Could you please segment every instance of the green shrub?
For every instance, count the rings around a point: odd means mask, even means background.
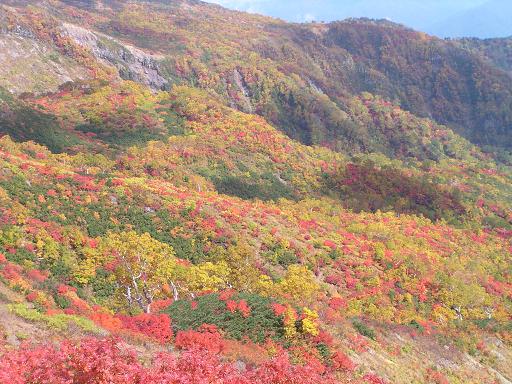
[[[65,296],[60,295],[56,294],[58,295],[54,295],[54,300],[59,307],[63,309],[69,308],[71,304],[71,301]]]
[[[78,316],[74,315],[60,314],[49,316],[44,315],[44,322],[46,322],[50,328],[61,330],[66,330],[71,325],[75,325],[84,331],[94,333],[99,331],[99,329],[94,322],[88,319]]]
[[[96,275],[91,279],[90,283],[92,287],[95,296],[101,303],[111,298],[114,294],[116,290],[115,285],[113,281],[109,279],[110,273],[104,269],[100,268],[96,270]]]
[[[245,300],[250,308],[250,312],[249,316],[245,318],[239,311],[231,312],[227,309],[226,303],[220,299],[218,294],[209,294],[195,299],[197,306],[194,310],[190,301],[186,300],[180,300],[174,303],[167,309],[164,312],[170,315],[175,331],[193,329],[197,329],[203,324],[210,324],[215,325],[220,329],[224,331],[228,337],[240,340],[248,338],[255,342],[264,342],[267,338],[280,339],[284,337],[283,323],[281,318],[276,316],[272,309],[270,299],[254,294],[239,294],[232,297],[231,299],[236,301]]]
[[[229,175],[225,176],[217,177],[213,177],[212,180],[218,192],[229,195],[239,197],[243,199],[253,199],[257,198],[264,201],[275,200],[281,198],[296,199],[292,189],[275,178],[264,178],[262,176],[257,180]]]
[[[374,340],[376,339],[376,335],[375,330],[358,320],[354,320],[352,323],[357,332],[364,336]]]
[[[15,254],[7,253],[7,259],[10,261],[18,264],[22,264],[25,260],[31,261],[35,261],[36,259],[34,254],[23,248],[17,248]]]
[[[272,246],[265,254],[265,258],[269,259],[272,263],[281,265],[285,268],[291,265],[298,263],[298,259],[294,251],[285,247],[282,244],[278,243]]]
[[[415,320],[412,320],[409,324],[409,325],[417,330],[422,333],[424,332],[424,327]]]
[[[326,187],[332,191],[336,192],[343,201],[344,206],[357,212],[366,211],[370,212],[385,211],[393,211],[399,213],[422,215],[434,221],[444,219],[449,222],[457,222],[468,212],[462,203],[460,194],[457,190],[431,180],[424,176],[409,175],[404,169],[392,166],[386,166],[378,167],[373,161],[368,160],[360,163],[351,163],[341,168],[334,174],[325,179]]]
[[[0,293],[0,302],[2,302],[6,303],[10,301],[8,297],[4,294],[1,291]]]
[[[329,363],[331,359],[331,351],[328,345],[327,345],[323,343],[320,343],[316,345],[316,347],[317,349],[324,362]]]

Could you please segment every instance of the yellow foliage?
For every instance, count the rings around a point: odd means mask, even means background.
[[[216,291],[220,289],[226,288],[230,273],[230,269],[225,262],[216,263],[206,262],[195,266],[191,267],[187,274],[188,274],[188,280],[186,283],[189,289],[194,292],[209,291]]]
[[[294,309],[289,305],[288,305],[284,314],[284,333],[286,338],[291,339],[295,337],[297,333],[296,327],[297,315]]]
[[[39,256],[45,259],[51,259],[55,260],[59,258],[60,254],[59,248],[59,244],[45,232],[47,231],[41,230],[36,236],[36,240],[37,252]]]
[[[226,251],[220,247],[216,249],[214,259],[217,261],[221,261],[227,266],[229,273],[228,280],[230,285],[235,289],[249,291],[259,291],[261,287],[259,285],[260,281],[260,273],[258,269],[254,267],[255,261],[254,251],[250,247],[240,241],[237,245],[229,247]]]
[[[312,299],[314,294],[319,290],[319,286],[314,277],[313,273],[304,266],[296,265],[289,266],[285,277],[279,284],[279,288],[284,294],[289,295],[296,300],[308,300]]]
[[[442,306],[438,306],[434,308],[432,312],[432,316],[433,320],[442,324],[445,324],[457,318],[454,311],[448,308]]]
[[[318,319],[319,317],[317,312],[309,309],[307,308],[303,308],[304,316],[302,320],[302,331],[306,334],[313,336],[317,336],[319,334],[318,323]]]
[[[136,303],[143,311],[149,312],[152,301],[163,295],[162,288],[173,276],[176,266],[173,248],[152,238],[149,234],[138,235],[135,231],[118,233],[109,233],[107,237],[103,239],[100,245],[100,250],[109,255],[116,264],[114,272],[118,285],[118,294],[125,297],[130,308]]]
[[[83,284],[87,284],[96,274],[96,269],[101,263],[101,256],[97,250],[92,248],[84,248],[82,252],[83,256],[83,260],[77,264],[73,272],[73,275],[76,281]]]
[[[348,301],[346,312],[347,316],[360,316],[362,313],[362,307],[363,309],[362,301],[357,299],[353,299]]]
[[[256,292],[266,296],[270,296],[274,291],[275,287],[273,282],[269,276],[261,274],[258,278],[255,285],[255,290]]]

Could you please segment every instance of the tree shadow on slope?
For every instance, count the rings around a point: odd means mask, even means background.
[[[49,150],[55,153],[59,153],[72,146],[81,143],[79,139],[61,128],[55,116],[35,109],[13,96],[7,91],[0,87],[0,136],[4,134],[8,135],[16,141],[27,141],[31,140],[48,147]]]
[[[262,178],[258,180],[254,180],[235,176],[228,175],[226,176],[213,178],[212,180],[218,192],[224,194],[232,196],[236,196],[246,200],[253,199],[259,199],[264,201],[275,200],[281,198],[285,198],[295,200],[296,198],[295,194],[291,188],[274,177]]]
[[[383,211],[393,211],[397,213],[421,215],[434,221],[444,219],[448,222],[457,223],[465,216],[467,212],[461,201],[461,197],[458,191],[432,182],[423,176],[409,175],[403,170],[390,166],[379,167],[370,161],[359,163],[351,163],[338,169],[336,173],[325,178],[325,184],[329,190],[334,191],[342,201],[343,205],[357,212],[366,211],[370,212]]]

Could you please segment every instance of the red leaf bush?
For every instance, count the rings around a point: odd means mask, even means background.
[[[123,328],[138,333],[142,334],[158,341],[163,344],[172,341],[173,333],[171,327],[171,320],[169,316],[165,314],[147,314],[143,313],[135,316],[128,316],[118,315],[117,317],[121,320]]]
[[[197,331],[194,330],[180,331],[176,334],[175,344],[176,348],[186,350],[194,349],[205,350],[215,353],[220,353],[224,348],[224,343],[222,337],[215,326],[209,325],[204,325]]]
[[[210,383],[225,384],[248,384],[255,383],[278,384],[316,384],[320,383],[333,384],[337,382],[333,376],[319,373],[317,369],[310,365],[292,365],[286,353],[281,353],[275,358],[255,368],[240,368],[233,364],[222,362],[219,356],[205,349],[191,347],[178,356],[168,353],[162,353],[154,357],[152,366],[146,367],[140,363],[135,352],[129,349],[116,339],[103,339],[88,338],[78,342],[62,342],[59,346],[49,345],[35,347],[23,346],[18,351],[10,351],[0,356],[0,383],[25,384],[29,383],[46,384],[202,384]]]

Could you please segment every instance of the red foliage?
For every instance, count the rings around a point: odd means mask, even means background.
[[[339,370],[343,371],[350,372],[354,371],[356,367],[356,364],[344,353],[340,351],[336,351],[332,356],[332,365],[335,370]]]
[[[233,313],[238,310],[241,313],[243,317],[247,318],[250,314],[250,308],[245,300],[240,300],[240,302],[237,302],[233,300],[227,300],[226,302],[226,306],[228,310],[232,313]]]
[[[329,302],[329,307],[335,310],[337,310],[339,309],[347,306],[347,302],[343,298],[335,297],[336,298],[331,298]]]
[[[220,353],[224,348],[224,343],[222,337],[215,326],[203,324],[198,331],[192,330],[180,331],[176,334],[175,345],[178,349],[190,350],[191,349],[199,349],[206,350],[213,353]]]
[[[232,297],[235,292],[234,290],[223,290],[219,295],[219,299],[223,301],[227,301],[228,300]]]
[[[320,360],[318,355],[315,350],[314,354],[306,348],[302,347],[291,347],[287,352],[296,359],[301,362],[316,373],[322,375],[327,372],[327,367]],[[282,355],[286,352],[283,351],[278,352],[278,356]]]
[[[47,273],[44,273],[36,269],[29,271],[27,275],[31,280],[38,282],[43,282],[47,279],[48,275]]]
[[[83,340],[79,345],[68,342],[61,343],[59,347],[48,345],[34,348],[24,347],[20,351],[7,353],[0,357],[0,382],[14,384],[36,383],[41,384],[98,384],[102,383],[123,384],[140,383],[143,378],[143,372],[134,352],[122,348],[116,340],[112,339],[100,341],[92,338]]]
[[[163,300],[158,300],[154,301],[151,305],[151,310],[156,313],[161,311],[169,306],[173,303],[173,299],[167,299]]]
[[[429,383],[436,384],[449,384],[448,380],[443,373],[439,372],[430,368],[427,371],[426,377]]]
[[[364,337],[358,334],[354,334],[349,336],[350,343],[353,350],[359,353],[363,353],[363,352],[367,351],[369,343],[368,342]]]
[[[315,343],[320,344],[320,343],[324,344],[328,346],[332,346],[334,340],[332,335],[327,332],[323,330],[320,330],[319,333],[313,340]]]
[[[69,286],[64,284],[60,284],[57,289],[58,294],[61,295],[62,295],[70,291],[75,292],[76,292],[76,288],[72,287]]]
[[[324,246],[328,247],[334,250],[335,248],[336,250],[336,245],[333,241],[329,240],[325,240],[324,242]]]
[[[317,383],[333,384],[337,382],[335,378],[329,375],[324,375],[318,372],[316,368],[308,363],[304,366],[291,364],[287,354],[281,353],[274,359],[261,365],[255,370],[246,373],[245,377],[247,377],[250,383],[289,384],[319,384]]]
[[[90,319],[100,326],[108,330],[112,331],[116,331],[120,330],[123,326],[122,321],[118,318],[108,313],[98,311],[90,315]]]
[[[145,383],[150,384],[166,384],[171,383],[175,384],[208,383],[231,384],[250,384],[234,366],[230,364],[223,364],[217,356],[204,350],[197,350],[194,349],[184,352],[177,359],[174,355],[167,353],[163,353],[157,356],[153,366],[145,376]]]
[[[508,290],[512,291],[512,286],[507,287],[508,284],[507,284],[503,282],[496,281],[493,277],[489,277],[487,283],[484,285],[486,290],[489,294],[498,295],[503,295]]]
[[[144,314],[146,313],[133,316],[128,316],[118,315],[117,317],[121,320],[123,328],[129,330],[145,335],[162,343],[167,343],[171,341],[173,336],[171,325],[171,320],[169,316],[165,314]]]
[[[35,252],[36,248],[35,244],[29,243],[25,245],[25,249],[30,252]]]
[[[7,262],[4,267],[1,273],[6,279],[11,280],[19,278],[22,270],[22,268],[18,265]]]
[[[366,374],[363,378],[367,383],[372,384],[387,384],[387,381],[374,374]]]
[[[81,313],[85,314],[90,312],[91,308],[88,303],[84,300],[80,298],[75,295],[65,295],[70,299],[71,303],[71,307],[77,312],[75,313]],[[73,287],[73,291],[75,290]]]
[[[286,311],[286,306],[278,303],[272,303],[272,309],[275,315],[278,316],[282,316]]]
[[[226,302],[226,306],[229,312],[234,313],[236,311],[237,307],[238,306],[236,301],[232,300],[227,300]]]
[[[32,302],[36,300],[38,296],[38,292],[34,291],[30,292],[26,297],[26,300],[30,302]]]
[[[476,346],[479,351],[485,353],[486,351],[486,346],[484,341],[482,340],[480,340],[477,344]]]
[[[93,248],[97,248],[98,242],[98,240],[91,238],[89,240],[88,238],[88,243],[89,247]]]
[[[332,285],[341,286],[343,281],[343,279],[341,276],[337,275],[330,275],[325,278],[325,282]]]
[[[250,314],[250,308],[245,300],[240,300],[240,301],[237,308],[241,313],[244,318],[247,318]]]

